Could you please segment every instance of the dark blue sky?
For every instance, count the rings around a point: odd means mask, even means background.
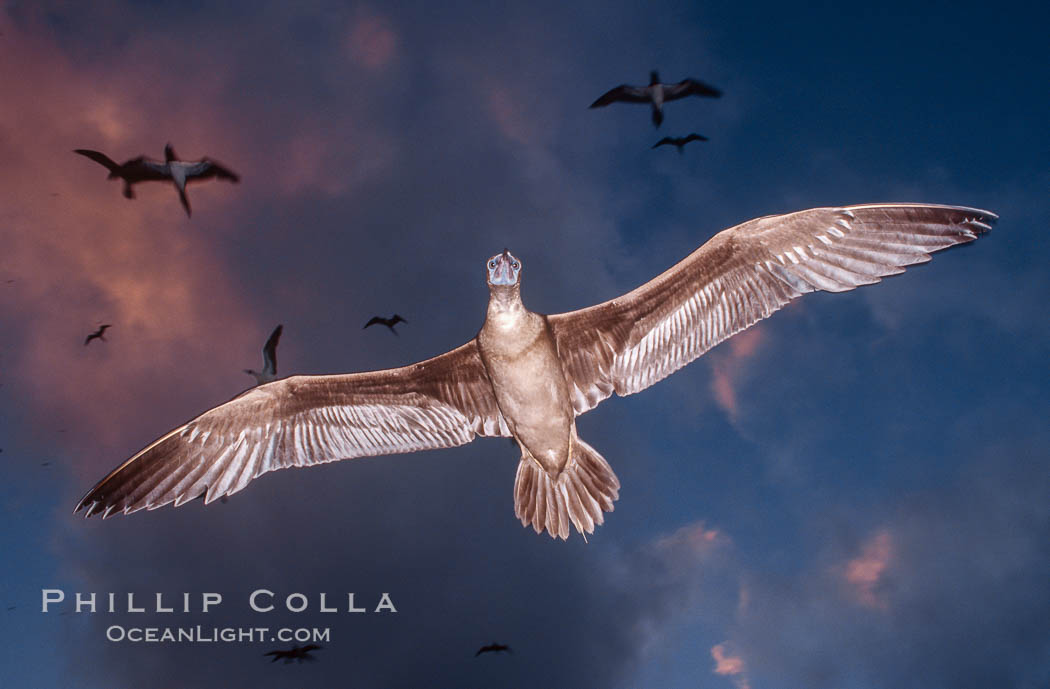
[[[717,689],[1044,686],[1050,681],[1050,472],[1048,468],[1050,243],[1050,72],[1043,9],[997,4],[786,5],[777,3],[398,4],[112,3],[4,3],[0,11],[0,225],[0,446],[1,484],[0,666],[12,687],[713,687]],[[881,201],[948,203],[990,209],[1002,217],[990,234],[881,284],[844,294],[810,294],[640,395],[611,399],[578,420],[580,435],[607,458],[624,486],[615,510],[589,541],[554,542],[519,526],[511,497],[518,450],[491,438],[452,450],[353,461],[263,476],[228,501],[87,522],[70,511],[97,479],[161,433],[246,388],[268,332],[282,322],[281,374],[343,372],[399,366],[446,351],[474,336],[485,317],[484,259],[507,245],[525,262],[524,303],[551,314],[620,295],[655,276],[722,229],[754,217],[812,207]],[[169,140],[183,157],[213,156],[243,175],[241,184],[209,183],[191,188],[195,216],[186,219],[171,188],[142,186],[133,202],[73,148],[97,148],[117,159],[160,154]],[[111,625],[330,627],[331,637],[313,665],[270,665],[262,653],[282,644],[107,643]],[[226,602],[212,614],[41,614],[40,589],[127,594],[222,592]],[[651,68],[670,81],[690,76],[718,85],[725,97],[672,102],[658,131],[643,106],[586,107],[615,84],[644,83]],[[256,588],[310,596],[310,612],[252,614],[246,597]],[[389,591],[398,614],[320,614],[317,595],[375,603]],[[407,317],[400,336],[361,327],[374,313]],[[662,135],[706,134],[683,152],[650,148]],[[475,649],[494,640],[513,646],[514,655],[472,657]],[[113,324],[106,343],[81,344],[101,322]]]

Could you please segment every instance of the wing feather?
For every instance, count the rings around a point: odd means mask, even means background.
[[[722,93],[719,89],[699,80],[691,79],[686,79],[678,83],[664,86],[664,100],[669,101],[678,99],[692,95],[717,98],[721,97]]]
[[[276,374],[277,366],[276,350],[283,330],[283,324],[279,324],[274,329],[264,345],[263,351],[264,363],[264,371],[272,374]]]
[[[213,178],[225,179],[235,183],[239,181],[239,175],[222,165],[216,161],[209,158],[203,158],[192,165],[188,165],[185,170],[187,183],[197,181],[201,181]]]
[[[621,395],[636,393],[661,380],[736,333],[765,318],[796,297],[815,290],[842,292],[903,272],[906,266],[931,260],[929,253],[972,240],[990,229],[998,216],[986,211],[963,207],[916,204],[872,204],[840,208],[822,208],[756,219],[721,232],[671,269],[626,295],[586,309],[548,316],[569,384],[576,414],[587,412],[615,392]]]
[[[609,90],[593,102],[589,107],[594,108],[606,106],[617,101],[642,103],[651,102],[650,90],[646,87],[637,87],[624,84]]]
[[[162,436],[105,477],[80,501],[75,511],[86,509],[86,516],[152,509],[173,503],[177,506],[202,496],[207,503],[243,489],[251,480],[269,471],[296,466],[306,466],[352,458],[451,447],[468,443],[477,435],[510,436],[508,426],[500,413],[474,340],[457,349],[429,360],[398,369],[342,375],[296,376],[256,387]]]

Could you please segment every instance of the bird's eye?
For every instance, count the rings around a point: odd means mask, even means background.
[[[491,268],[495,268],[496,266],[496,262],[497,261],[493,260],[489,262],[489,267]]]
[[[516,270],[520,267],[520,264],[516,261],[512,263],[512,268]]]

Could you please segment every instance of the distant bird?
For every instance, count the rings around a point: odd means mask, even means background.
[[[650,82],[648,86],[631,86],[625,84],[614,88],[605,93],[588,107],[593,108],[603,107],[618,101],[632,103],[650,103],[652,108],[652,119],[654,126],[659,127],[663,120],[663,103],[693,95],[717,98],[723,94],[720,90],[703,82],[692,79],[686,79],[675,84],[664,84],[660,82],[658,73],[654,70],[650,74]]]
[[[394,314],[390,319],[375,316],[368,321],[363,329],[366,329],[372,325],[379,324],[386,326],[396,335],[398,334],[394,327],[397,323],[402,322],[407,323],[408,321],[404,319],[398,314]]]
[[[258,386],[270,382],[277,379],[277,368],[276,349],[283,330],[283,325],[279,324],[272,332],[265,344],[263,349],[264,367],[261,373],[251,369],[245,369],[244,372],[256,378]]]
[[[288,650],[276,650],[264,653],[264,656],[273,656],[272,663],[282,658],[285,664],[289,664],[294,660],[301,663],[305,660],[312,661],[318,660],[310,654],[313,651],[322,649],[323,647],[313,644],[309,644],[302,647],[294,646]]]
[[[679,154],[683,153],[685,145],[693,141],[708,141],[707,137],[694,133],[692,133],[684,137],[664,137],[650,148],[655,149],[664,145],[672,145],[676,147]]]
[[[488,307],[480,333],[460,347],[427,360],[395,369],[337,375],[292,376],[248,391],[175,428],[117,467],[89,490],[74,509],[104,516],[182,504],[203,494],[207,503],[236,492],[264,473],[293,466],[312,466],[337,460],[461,446],[480,436],[516,438],[521,451],[512,498],[521,524],[566,540],[573,525],[581,534],[592,533],[618,498],[620,483],[608,462],[578,435],[576,419],[612,396],[639,393],[807,292],[843,292],[903,272],[906,266],[926,262],[934,252],[974,240],[997,220],[996,214],[967,207],[890,203],[821,208],[758,218],[720,232],[673,267],[626,294],[580,310],[550,315],[532,312],[521,302],[523,263],[506,249],[486,260]],[[451,475],[464,468],[449,465]]]
[[[84,345],[87,346],[93,339],[98,339],[104,342],[107,341],[104,336],[105,331],[112,326],[109,324],[105,324],[100,326],[98,330],[88,335],[85,340]]]
[[[48,461],[46,462],[42,462],[41,465],[43,467],[49,466],[52,463]]]
[[[96,151],[85,149],[74,149],[75,153],[85,156],[107,168],[110,172],[108,179],[124,179],[123,195],[129,199],[134,198],[133,185],[140,182],[151,181],[171,181],[175,186],[188,216],[192,214],[185,188],[187,183],[214,178],[225,179],[235,183],[240,181],[238,175],[211,159],[205,158],[195,161],[179,161],[170,142],[165,147],[165,160],[161,161],[143,156],[136,157],[121,164],[116,163],[106,155]]]
[[[493,652],[501,652],[512,653],[512,652],[509,646],[500,644],[494,642],[494,643],[481,647],[475,654],[475,658],[484,653]]]

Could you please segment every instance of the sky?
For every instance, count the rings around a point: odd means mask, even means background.
[[[708,687],[713,689],[1046,687],[1050,682],[1050,318],[1050,129],[1047,10],[1020,3],[888,3],[584,2],[476,3],[70,2],[0,2],[0,458],[0,616],[0,666],[9,686],[102,689],[132,687]],[[846,294],[809,294],[643,393],[610,399],[577,420],[580,436],[607,458],[622,482],[619,502],[591,537],[556,541],[523,528],[513,514],[512,488],[519,451],[504,439],[481,439],[459,448],[268,473],[225,502],[86,521],[71,510],[93,483],[159,435],[248,388],[268,333],[281,322],[279,374],[355,372],[403,365],[448,351],[475,336],[485,317],[485,259],[507,246],[524,262],[523,299],[531,310],[558,314],[612,298],[644,283],[726,227],[760,216],[815,207],[887,201],[944,203],[989,209],[1001,217],[993,232],[896,277]],[[97,149],[120,161],[144,154],[160,158],[168,141],[183,158],[214,157],[241,175],[240,184],[215,181],[190,187],[191,219],[169,185],[140,185],[129,201],[101,167],[71,149]],[[272,664],[264,653],[292,642],[158,643],[107,640],[107,629],[193,626],[328,629],[314,663]],[[644,106],[586,107],[613,85],[645,83],[654,68],[669,82],[690,76],[720,87],[724,97],[670,102],[658,131]],[[650,148],[662,135],[705,134],[684,151]],[[253,612],[248,599],[258,589],[274,592],[275,611]],[[192,612],[157,613],[156,593],[169,605],[189,592]],[[74,612],[75,594],[97,593],[100,612]],[[399,336],[363,323],[399,312]],[[67,600],[41,612],[42,590],[62,589]],[[492,641],[510,645],[513,654],[473,654]],[[82,343],[100,323],[112,324],[104,342]],[[221,593],[222,605],[201,613],[203,593]],[[296,592],[310,603],[298,614],[283,605]],[[147,612],[123,611],[129,592]],[[374,612],[386,592],[397,612]],[[346,613],[347,593],[368,613]],[[119,612],[100,611],[114,591]]]

